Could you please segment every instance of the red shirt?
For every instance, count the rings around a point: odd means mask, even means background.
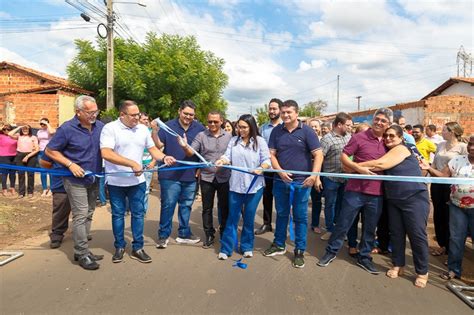
[[[349,156],[353,156],[353,161],[358,163],[378,159],[384,155],[388,150],[385,146],[382,139],[379,140],[373,133],[372,129],[370,127],[368,130],[353,135],[346,146],[344,147],[343,152]],[[360,192],[361,193],[378,196],[383,195],[382,181],[376,180],[349,179],[346,186],[346,191]],[[383,174],[383,172],[378,172],[378,174]]]

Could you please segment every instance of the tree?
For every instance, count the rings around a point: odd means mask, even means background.
[[[299,112],[299,116],[306,117],[316,117],[321,115],[324,110],[327,106],[327,102],[320,99],[319,100],[310,102],[304,105],[302,109]]]
[[[256,119],[259,126],[260,126],[269,121],[268,112],[267,114],[267,109],[266,105],[264,105],[261,107],[256,109]]]
[[[130,40],[114,39],[115,50],[114,61],[114,97],[118,105],[119,100],[131,99],[137,102],[139,106],[153,117],[159,116],[163,121],[176,117],[179,105],[182,100],[191,99],[197,104],[197,118],[203,121],[210,110],[218,110],[225,112],[227,104],[222,96],[222,92],[228,82],[228,76],[223,72],[224,60],[215,56],[212,52],[201,50],[195,38],[191,36],[183,37],[176,35],[163,35],[159,38],[153,33],[148,33],[144,43],[140,44]],[[96,48],[91,41],[81,40],[75,41],[78,52],[67,68],[69,80],[84,88],[95,92],[99,106],[105,109],[106,89],[106,41],[98,37]]]

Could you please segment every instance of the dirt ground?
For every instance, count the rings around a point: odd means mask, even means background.
[[[152,264],[141,264],[126,257],[122,264],[112,264],[113,240],[108,206],[97,208],[94,217],[91,246],[93,253],[106,255],[98,271],[88,272],[71,262],[72,252],[71,232],[67,232],[63,245],[57,250],[49,249],[48,230],[50,226],[51,199],[37,197],[32,200],[19,200],[0,197],[0,249],[21,250],[24,256],[0,268],[0,299],[3,314],[54,314],[75,313],[100,314],[104,313],[217,314],[227,313],[244,314],[310,314],[314,313],[333,314],[378,314],[382,312],[390,314],[472,314],[470,308],[448,290],[438,274],[445,269],[444,262],[447,256],[430,257],[430,282],[425,290],[416,289],[412,283],[414,278],[411,252],[407,253],[407,274],[393,281],[383,275],[373,276],[357,267],[344,248],[329,268],[316,267],[317,259],[323,255],[325,244],[316,234],[308,231],[308,248],[305,269],[299,270],[291,267],[292,245],[289,241],[287,255],[269,258],[260,255],[272,242],[271,232],[255,238],[255,257],[245,260],[249,267],[245,270],[232,267],[239,254],[224,262],[215,259],[219,248],[218,241],[212,249],[203,250],[200,245],[192,246],[177,245],[173,239],[166,250],[158,250],[154,247],[159,217],[159,193],[155,190],[150,198],[150,209],[145,222],[145,249],[153,259]],[[474,278],[474,252],[471,244],[467,244],[463,267],[467,282]],[[190,223],[195,234],[202,237],[201,202],[197,201],[194,205]],[[390,266],[389,256],[375,255],[373,260],[381,271]],[[257,212],[256,225],[262,222],[261,206]],[[429,227],[430,243],[434,245],[431,218]],[[172,238],[176,236],[177,218],[175,214]],[[126,237],[130,240],[130,227],[127,221]]]

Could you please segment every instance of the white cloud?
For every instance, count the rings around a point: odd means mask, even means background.
[[[311,60],[310,64],[304,61],[301,61],[299,65],[298,72],[302,72],[307,71],[313,69],[318,69],[323,68],[327,66],[327,61],[325,60]]]

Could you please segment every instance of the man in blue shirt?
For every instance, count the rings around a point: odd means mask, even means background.
[[[287,172],[278,172],[279,178],[275,177],[274,181],[273,192],[275,199],[277,216],[274,241],[270,247],[264,252],[264,256],[284,255],[286,248],[285,244],[291,208],[295,227],[295,247],[293,264],[294,268],[304,268],[304,252],[306,248],[307,224],[307,213],[308,201],[311,189],[315,185],[320,188],[321,184],[319,176],[294,174]],[[298,120],[298,104],[293,100],[286,100],[279,109],[284,124],[276,126],[271,134],[269,144],[272,167],[276,170],[290,170],[312,172],[320,172],[323,159],[323,156],[318,138],[312,129]]]
[[[104,257],[91,254],[88,247],[88,237],[90,230],[98,192],[98,186],[94,176],[86,176],[86,171],[97,173],[101,172],[102,164],[102,159],[99,147],[100,134],[104,124],[96,119],[99,112],[95,99],[89,96],[82,95],[75,100],[74,107],[76,115],[70,120],[61,125],[47,146],[45,152],[51,159],[71,172],[75,177],[63,177],[63,183],[69,199],[73,216],[74,261],[79,261],[79,265],[86,270],[97,270],[99,266],[96,261]]]
[[[265,186],[263,194],[263,225],[259,228],[255,230],[255,235],[260,235],[270,231],[272,231],[272,226],[273,196],[272,189],[273,191],[273,181],[274,173],[267,172],[264,173],[265,181]],[[274,98],[269,101],[268,107],[268,116],[271,120],[260,127],[260,133],[267,143],[268,144],[270,137],[271,133],[276,126],[282,123],[280,116],[280,109],[279,109],[283,102],[280,99]]]
[[[179,223],[177,243],[184,244],[197,244],[201,239],[193,235],[189,223],[190,215],[193,202],[195,198],[196,184],[195,169],[180,170],[164,171],[159,173],[159,179],[161,190],[161,210],[157,244],[156,247],[162,249],[167,247],[169,237],[172,230],[172,222],[176,204],[178,204],[178,215]],[[181,137],[186,133],[185,137],[190,145],[198,133],[205,130],[204,126],[194,119],[196,105],[190,100],[186,100],[180,105],[178,118],[169,121],[165,124]],[[187,157],[175,136],[170,134],[161,128],[157,136],[155,131],[152,136],[158,149],[164,147],[164,151],[165,155],[170,155],[176,158],[176,160],[183,160],[196,161],[196,157]],[[155,121],[151,126],[156,129]]]

